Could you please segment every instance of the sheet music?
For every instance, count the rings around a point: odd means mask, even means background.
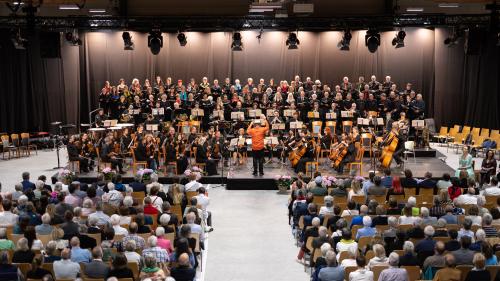
[[[365,118],[357,118],[357,124],[360,125],[369,125],[370,121],[369,119]]]
[[[278,138],[276,137],[265,137],[264,142],[265,145],[275,145],[279,144]]]
[[[242,112],[231,112],[231,119],[234,120],[240,120],[241,117],[245,118],[244,117],[244,113]]]
[[[285,109],[284,112],[284,117],[292,117],[293,115],[293,111],[295,110]]]
[[[331,113],[326,113],[326,119],[329,120],[337,119],[337,116],[335,112]]]
[[[319,118],[319,112],[310,111],[309,113],[308,111],[308,118]]]
[[[303,122],[299,121],[295,121],[297,122],[291,122],[290,124],[290,128],[293,129],[302,129]]]
[[[154,108],[152,109],[152,113],[153,117],[155,115],[164,115],[164,108]]]
[[[260,117],[260,116],[262,113],[261,109],[250,109],[249,112],[249,117],[257,118]]]
[[[214,110],[213,112],[213,116],[216,117],[217,117],[222,120],[224,119],[224,111],[222,110]]]
[[[196,117],[200,117],[204,116],[204,110],[202,109],[192,109],[191,111],[191,115],[195,116]]]
[[[158,124],[146,124],[146,130],[149,131],[158,131]]]
[[[412,127],[418,128],[422,128],[425,127],[425,120],[412,120]]]
[[[344,118],[350,118],[354,117],[354,112],[350,111],[341,111],[341,117]]]
[[[274,109],[267,109],[266,112],[266,116],[269,117],[270,116],[274,116]]]
[[[272,130],[284,130],[285,128],[285,124],[281,123],[277,124],[279,123],[274,123],[276,124],[272,124]]]

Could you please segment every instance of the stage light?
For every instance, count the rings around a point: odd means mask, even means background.
[[[179,42],[180,46],[185,46],[187,43],[187,38],[185,34],[181,32],[179,34],[178,32],[177,38]]]
[[[75,46],[82,45],[82,41],[79,39],[78,34],[76,29],[74,29],[74,30],[70,32],[66,32],[65,35],[65,39],[71,44]]]
[[[122,33],[122,37],[124,44],[124,50],[133,50],[134,48],[134,44],[132,40],[132,38],[129,32],[124,32]]]
[[[366,33],[365,38],[365,44],[370,52],[372,53],[376,52],[378,48],[380,45],[380,34],[377,30],[373,29],[369,29]]]
[[[160,31],[151,31],[148,37],[148,46],[150,49],[152,54],[155,55],[159,54],[160,51],[163,46],[163,38]]]
[[[300,45],[300,41],[297,37],[297,34],[292,32],[290,33],[289,33],[287,41],[286,39],[286,44],[288,47],[288,49],[298,49],[298,45]]]
[[[404,41],[406,35],[405,31],[402,30],[397,32],[393,40],[392,41],[392,45],[396,47],[394,48],[400,48],[405,46]]]
[[[242,45],[243,47],[241,35],[239,32],[235,32],[232,37],[232,41],[231,48],[233,51],[242,51]]]
[[[350,42],[352,38],[352,36],[349,30],[347,28],[344,32],[344,34],[342,40],[339,42],[337,46],[338,46],[340,50],[347,51],[350,49]]]
[[[28,45],[28,40],[23,38],[22,39],[21,33],[19,28],[17,31],[17,32],[13,30],[11,32],[11,40],[16,50],[17,49],[24,50]]]

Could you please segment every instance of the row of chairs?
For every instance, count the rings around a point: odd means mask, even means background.
[[[23,156],[30,156],[33,149],[37,155],[37,149],[36,145],[30,144],[30,138],[29,133],[23,133],[19,134],[11,134],[10,136],[7,134],[0,134],[2,149],[2,158],[5,160],[6,153],[8,155],[8,159],[15,158],[19,158]]]
[[[470,134],[472,138],[472,142],[471,147],[475,148],[480,150],[482,143],[487,139],[495,140],[497,144],[500,143],[500,134],[498,129],[492,130],[485,128],[481,128],[466,126],[455,125],[449,128],[445,126],[441,126],[439,133],[436,137],[440,143],[446,144],[448,148],[454,148],[458,151],[459,148],[463,146],[463,143],[468,135]]]

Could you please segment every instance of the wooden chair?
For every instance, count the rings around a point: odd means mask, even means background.
[[[415,187],[407,187],[405,188],[404,189],[405,197],[415,196],[417,191],[417,188]]]
[[[196,163],[191,166],[193,166],[197,167],[203,172],[207,171],[206,170],[206,163],[197,163],[196,161]]]
[[[473,267],[470,265],[458,265],[455,267],[461,271],[461,280],[464,281],[469,272],[471,271]]]
[[[433,241],[434,239],[437,243],[437,241],[442,241],[440,242],[446,243],[452,239],[449,237],[433,237]]]
[[[471,132],[472,136],[479,136],[480,134],[480,130],[482,129],[474,127]],[[489,132],[488,130],[488,134],[489,136]]]
[[[53,267],[53,263],[44,263],[41,265],[41,269],[42,268],[52,273],[53,276],[55,276]]]
[[[14,152],[14,156],[16,154],[17,148],[10,143],[8,135],[3,135],[1,136],[2,146],[2,157],[5,161],[5,153],[8,153],[8,159],[11,159],[11,152]]]
[[[131,148],[130,151],[132,158],[132,162],[133,174],[135,175],[137,171],[137,167],[139,166],[142,167],[147,168],[147,162],[145,161],[137,161],[135,157],[135,152],[133,148]]]
[[[366,246],[370,243],[373,238],[374,237],[364,236],[366,237],[361,237],[358,241],[358,249],[362,251],[364,250]]]
[[[142,204],[142,201],[143,203],[145,197],[145,193],[142,191],[138,191],[140,192],[132,192],[132,198],[138,202],[140,203],[138,204]]]
[[[198,192],[196,191],[187,191],[186,194],[186,198],[189,206],[191,204],[190,202],[191,198],[197,196],[198,194]]]
[[[419,191],[419,195],[430,196],[428,195],[433,196],[434,194],[434,189],[432,188],[420,188]]]
[[[372,199],[378,202],[378,204],[384,205],[386,200],[386,195],[369,195],[368,197],[368,201],[372,200]]]
[[[37,155],[37,146],[35,145],[30,144],[30,142],[29,133],[21,133],[21,137],[20,148],[25,151],[26,155],[29,156],[31,155],[31,151],[32,149],[35,150],[35,154]]]
[[[403,194],[399,195],[390,195],[389,198],[393,198],[399,203],[397,204],[405,203],[406,201],[405,199],[405,195]]]
[[[498,265],[488,265],[490,266],[486,266],[486,268],[490,273],[491,280],[489,281],[494,281],[497,275],[500,268],[500,266]]]
[[[133,273],[134,278],[137,280],[139,279],[140,270],[139,269],[139,265],[135,262],[128,262],[127,265],[128,269],[129,267]]]
[[[363,225],[353,225],[351,228],[352,233],[352,237],[354,240],[356,236],[359,229],[363,227]]]
[[[400,268],[404,268],[407,271],[409,279],[407,280],[412,281],[416,281],[420,279],[421,274],[420,267],[418,266],[403,266]]]
[[[445,143],[448,137],[448,127],[444,126],[441,126],[440,130],[437,136],[436,137],[439,143]]]
[[[350,133],[353,125],[353,121],[344,121],[342,122],[342,126],[343,132],[344,132],[348,134]]]
[[[347,167],[348,167],[349,170],[352,170],[353,166],[359,166],[360,177],[361,176],[362,176],[363,157],[364,153],[364,148],[362,147],[360,147],[357,152],[357,153],[353,162],[348,163]]]
[[[164,170],[164,174],[167,174],[168,167],[171,167],[172,169],[173,174],[176,175],[178,174],[178,169],[177,162],[166,162],[163,166]]]
[[[30,269],[31,271],[31,264],[29,263],[11,263],[14,265],[20,270],[23,275],[23,276],[27,276],[27,273]]]
[[[200,256],[200,271],[203,271],[202,265],[203,263],[203,255],[200,248],[200,240],[199,233],[191,233],[190,236],[190,238],[195,238],[196,240],[196,245],[194,250],[195,254]]]
[[[387,265],[378,265],[373,267],[372,266],[372,271],[374,275],[374,280],[379,280],[380,273],[384,270],[390,267],[386,266]]]
[[[37,239],[41,241],[43,245],[47,245],[47,243],[51,241],[52,239],[53,241],[53,238],[51,234],[45,235],[36,234],[37,238]]]
[[[393,252],[397,253],[401,258],[402,255],[403,257],[405,253],[404,250],[393,250]]]
[[[323,205],[324,203],[324,196],[313,196],[313,203],[320,205]]]
[[[182,210],[182,209],[181,205],[171,205],[171,211],[174,215],[175,213],[179,219],[183,217]]]
[[[344,273],[344,280],[350,280],[349,277],[350,273],[356,271],[358,268],[355,266],[347,266],[346,268],[345,266]]]
[[[9,240],[10,240],[15,244],[13,245],[17,245],[17,242],[22,238],[24,238],[24,235],[22,234],[12,234],[8,235]]]
[[[369,250],[367,253],[366,251],[365,258],[367,262],[374,257],[375,257],[375,255],[373,251],[374,250]]]
[[[330,128],[332,135],[335,135],[336,131],[336,121],[326,121],[325,123],[325,127],[326,127]]]
[[[340,255],[339,258],[339,264],[342,263],[343,260],[349,257],[349,251],[342,251],[338,254]]]
[[[352,195],[351,198],[351,200],[360,205],[362,205],[366,203],[366,199],[365,195]]]

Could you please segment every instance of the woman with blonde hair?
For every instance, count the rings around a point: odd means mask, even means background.
[[[388,258],[387,258],[385,250],[383,246],[379,244],[375,244],[373,247],[373,250],[375,254],[375,258],[374,256],[368,263],[368,267],[371,271],[374,266],[383,265],[388,265]]]
[[[351,182],[351,188],[348,194],[348,201],[351,201],[353,195],[366,195],[361,187],[361,182],[358,180],[354,180],[352,181]]]
[[[486,260],[485,256],[481,253],[476,253],[473,258],[473,264],[474,266],[471,271],[469,271],[465,279],[465,281],[487,280],[491,280],[491,276],[489,271],[486,268],[485,262]]]

